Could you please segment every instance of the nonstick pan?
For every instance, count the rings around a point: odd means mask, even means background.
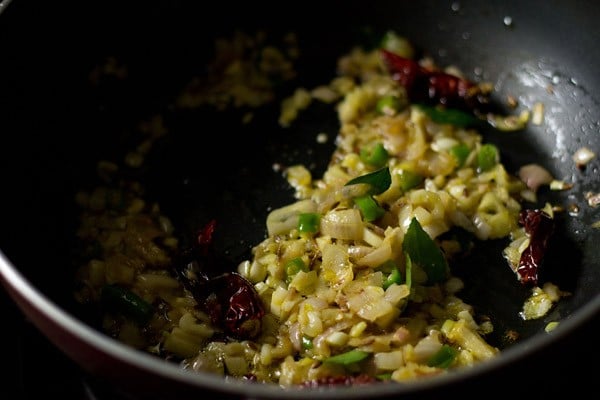
[[[442,393],[490,379],[535,355],[558,347],[577,330],[597,327],[600,304],[600,258],[597,248],[600,232],[594,225],[600,214],[586,198],[600,189],[597,158],[581,169],[574,165],[572,153],[584,146],[600,153],[600,76],[599,30],[600,6],[588,1],[379,1],[373,2],[345,1],[260,4],[253,2],[215,4],[204,2],[43,2],[17,0],[2,3],[0,34],[3,50],[0,78],[2,208],[0,277],[11,298],[50,341],[88,372],[135,398],[192,398],[204,393],[234,398],[375,398]],[[193,374],[133,350],[101,333],[74,302],[72,287],[73,234],[77,224],[74,193],[95,183],[95,165],[99,159],[120,159],[131,144],[135,124],[151,115],[162,114],[171,133],[154,149],[141,173],[149,194],[172,219],[182,238],[190,237],[208,219],[217,218],[222,233],[214,245],[236,265],[264,236],[267,211],[293,201],[293,191],[272,164],[290,165],[299,162],[310,165],[315,176],[324,171],[334,144],[315,145],[315,132],[337,130],[335,115],[318,106],[309,108],[292,127],[284,131],[277,124],[278,103],[257,111],[251,123],[241,124],[242,110],[217,113],[204,109],[181,111],[171,104],[189,80],[204,73],[215,38],[236,30],[263,30],[273,35],[296,32],[301,48],[296,85],[314,86],[328,81],[335,72],[335,60],[357,43],[365,43],[390,28],[410,39],[416,48],[442,65],[455,64],[471,78],[493,82],[498,105],[510,94],[528,108],[541,101],[545,104],[544,122],[520,132],[485,131],[486,140],[497,144],[509,171],[528,163],[544,164],[554,176],[575,184],[569,191],[542,190],[539,198],[571,207],[557,218],[557,231],[545,260],[543,277],[573,293],[541,320],[523,321],[518,312],[528,293],[515,279],[499,253],[505,243],[487,242],[457,273],[466,281],[465,300],[493,317],[497,332],[518,331],[521,337],[492,362],[462,372],[411,384],[296,391],[245,382],[224,381],[209,375]],[[90,70],[111,56],[129,68],[127,80],[107,82],[100,88],[90,86]],[[594,344],[579,344],[590,348],[590,360],[566,369],[594,369]],[[550,334],[543,329],[550,320],[562,321]],[[547,385],[540,369],[536,385]],[[278,95],[283,96],[292,86],[282,86]],[[561,366],[558,358],[548,370]],[[499,385],[518,385],[514,380]]]

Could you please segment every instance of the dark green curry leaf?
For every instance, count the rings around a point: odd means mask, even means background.
[[[449,272],[447,261],[441,250],[434,241],[422,227],[414,216],[405,235],[403,245],[403,249],[409,256],[412,263],[421,267],[428,276],[427,284],[434,284],[446,280]]]
[[[376,195],[384,192],[390,187],[391,183],[391,175],[388,167],[384,167],[368,174],[362,175],[352,179],[345,184],[346,186],[356,184],[367,184],[371,186],[370,194]]]
[[[151,304],[147,302],[139,296],[131,291],[115,284],[106,284],[101,291],[101,300],[103,305],[110,311],[120,313],[125,316],[130,318],[140,324],[144,324],[148,322],[152,315],[154,310]]]

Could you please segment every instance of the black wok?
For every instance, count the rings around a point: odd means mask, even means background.
[[[0,38],[3,49],[0,78],[2,205],[0,243],[0,276],[11,298],[49,340],[87,372],[137,398],[197,398],[199,393],[252,398],[344,398],[440,395],[447,390],[482,389],[496,379],[508,379],[500,390],[517,393],[516,385],[548,385],[543,376],[556,377],[553,369],[592,371],[598,352],[592,343],[574,343],[567,339],[597,326],[600,307],[600,257],[597,248],[600,232],[589,225],[600,219],[600,212],[586,203],[585,192],[600,190],[597,158],[584,169],[576,168],[570,156],[583,145],[600,152],[600,75],[599,31],[600,5],[590,1],[385,1],[371,2],[343,1],[258,5],[251,2],[207,5],[203,2],[72,2],[62,3],[13,0],[0,15]],[[418,49],[433,56],[440,64],[456,64],[469,76],[495,82],[498,103],[510,94],[529,107],[539,100],[547,105],[544,124],[516,133],[485,131],[486,139],[498,144],[509,171],[532,161],[546,166],[555,176],[576,184],[567,192],[542,191],[539,198],[562,204],[577,204],[581,210],[576,217],[563,213],[557,219],[558,228],[544,265],[542,277],[573,293],[542,319],[524,322],[517,314],[528,292],[519,285],[499,253],[504,243],[489,243],[456,272],[466,280],[465,300],[492,317],[498,335],[513,328],[521,337],[491,363],[458,373],[408,385],[363,387],[301,392],[239,382],[226,382],[211,376],[188,373],[114,341],[88,324],[72,297],[73,233],[77,223],[73,199],[76,191],[94,184],[96,162],[100,159],[120,159],[132,142],[131,131],[137,122],[157,113],[164,115],[171,134],[155,148],[142,175],[150,196],[157,200],[185,239],[210,218],[219,220],[222,233],[215,245],[235,263],[247,255],[251,246],[263,238],[267,209],[291,202],[294,194],[272,164],[301,162],[311,165],[316,176],[325,169],[333,144],[315,147],[314,132],[336,132],[335,116],[316,106],[309,109],[293,127],[284,132],[276,125],[277,105],[258,112],[251,124],[241,125],[238,111],[223,115],[204,111],[184,112],[168,106],[190,78],[203,72],[215,37],[236,29],[298,32],[302,51],[297,84],[312,86],[329,81],[335,70],[335,59],[359,41],[367,41],[390,27],[409,38]],[[108,82],[100,90],[89,87],[89,72],[110,55],[128,65],[129,77],[124,83]],[[589,359],[576,366],[561,366],[560,353],[572,351],[565,344],[589,348]],[[528,362],[547,351],[555,365],[535,364],[537,378],[526,377]],[[545,325],[554,319],[562,322],[551,334],[544,332]]]

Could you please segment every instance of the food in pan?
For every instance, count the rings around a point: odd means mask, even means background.
[[[542,317],[565,293],[550,282],[539,282],[538,272],[554,228],[552,205],[533,209],[538,185],[551,183],[545,174],[535,186],[527,184],[528,171],[521,177],[509,173],[502,164],[501,149],[486,141],[478,129],[483,123],[505,130],[521,129],[528,122],[528,112],[507,118],[488,112],[490,85],[468,81],[455,69],[441,69],[428,59],[415,60],[411,43],[389,31],[380,47],[368,51],[358,47],[338,60],[338,74],[329,84],[310,90],[300,88],[283,103],[279,122],[284,128],[293,125],[298,114],[315,99],[331,103],[340,123],[333,154],[324,175],[314,178],[306,165],[289,165],[283,174],[295,191],[295,199],[283,207],[271,210],[263,227],[267,235],[239,265],[228,265],[211,244],[220,227],[218,220],[205,221],[191,247],[182,249],[175,229],[159,205],[146,200],[141,184],[120,178],[116,164],[100,164],[106,184],[77,197],[83,212],[78,236],[86,245],[87,259],[78,271],[78,301],[98,308],[102,329],[117,339],[192,370],[289,387],[409,381],[473,366],[497,356],[501,350],[486,339],[494,329],[493,316],[480,314],[460,297],[463,281],[452,274],[453,266],[475,246],[488,239],[506,239],[504,254],[517,284],[532,287],[532,297],[524,306],[523,319]]]

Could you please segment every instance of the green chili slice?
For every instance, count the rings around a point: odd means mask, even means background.
[[[143,324],[147,322],[154,312],[152,305],[134,293],[115,284],[104,285],[101,291],[101,301],[106,308],[112,311],[120,313],[138,323]]]
[[[344,353],[342,353],[325,359],[324,362],[347,366],[357,363],[367,358],[370,353],[363,351],[354,349]]]
[[[428,276],[427,284],[432,284],[444,281],[447,277],[449,271],[447,262],[441,250],[430,236],[422,227],[417,219],[414,216],[405,235],[403,245],[403,250],[407,253],[410,258],[411,263],[415,263],[421,267]]]
[[[436,353],[431,356],[427,362],[427,365],[431,367],[448,368],[454,361],[458,355],[458,350],[446,344],[444,344]]]
[[[377,202],[371,195],[365,195],[354,199],[354,203],[357,205],[361,212],[365,221],[371,222],[379,218],[384,215],[385,211]]]
[[[398,175],[400,189],[404,192],[416,187],[422,183],[424,179],[422,176],[415,172],[408,169],[401,169]]]
[[[376,168],[380,168],[385,165],[389,158],[389,154],[384,147],[382,143],[378,142],[370,148],[365,148],[361,149],[360,154],[360,159],[365,163]]]
[[[362,175],[352,179],[345,184],[346,186],[356,184],[367,184],[371,186],[370,194],[376,195],[382,193],[388,189],[391,184],[391,176],[388,167],[384,167],[368,174]]]
[[[383,283],[383,288],[386,289],[393,284],[401,284],[402,282],[402,278],[401,273],[397,266],[394,263],[394,266],[391,272],[387,278]]]
[[[299,217],[298,222],[298,229],[300,232],[311,233],[316,233],[319,229],[320,215],[316,213],[300,213],[298,217]]]
[[[477,166],[479,171],[484,172],[492,168],[498,163],[499,159],[499,154],[498,150],[496,146],[488,143],[481,146],[478,153],[477,158]]]
[[[376,379],[380,381],[387,381],[392,379],[392,373],[382,373],[384,374],[380,374],[376,375]]]
[[[301,271],[306,272],[310,271],[308,267],[302,259],[301,257],[297,257],[286,262],[285,266],[286,276],[286,282],[289,284],[293,279],[296,274]]]
[[[470,149],[469,148],[466,144],[462,143],[461,143],[454,146],[450,149],[450,154],[457,160],[458,166],[459,168],[463,166],[467,159],[470,153]]]
[[[401,100],[396,96],[386,96],[381,98],[380,98],[376,104],[376,110],[379,114],[386,115],[394,115],[400,111],[403,107]]]

